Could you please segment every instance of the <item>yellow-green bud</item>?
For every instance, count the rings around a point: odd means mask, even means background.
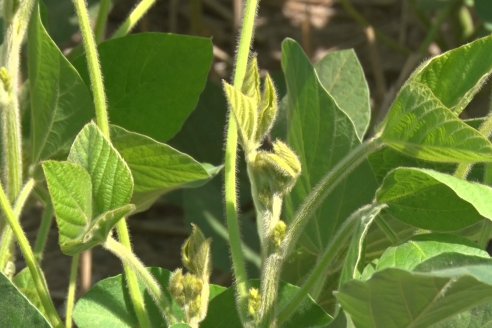
[[[252,318],[256,318],[257,315],[260,308],[261,302],[261,295],[258,289],[256,288],[251,288],[249,289],[248,300],[248,313]]]
[[[10,92],[12,89],[12,84],[11,77],[6,67],[1,67],[0,70],[0,81],[1,81],[3,85],[3,89],[7,92]]]
[[[169,291],[176,301],[180,306],[184,306],[185,302],[184,289],[184,277],[181,268],[178,268],[171,274],[169,284]]]
[[[184,293],[187,303],[192,301],[196,299],[200,294],[202,290],[203,286],[203,284],[202,280],[193,274],[189,273],[188,273],[184,275]]]
[[[259,69],[257,61],[256,55],[253,55],[250,59],[247,66],[247,70],[243,82],[241,89],[242,93],[258,101],[260,97],[260,78]]]
[[[258,110],[258,121],[256,135],[256,141],[261,143],[265,137],[270,131],[275,121],[278,110],[278,98],[276,90],[272,79],[268,73],[265,78],[263,91],[260,104]]]
[[[285,238],[286,234],[287,227],[284,221],[280,220],[279,220],[275,226],[273,232],[273,241],[276,248],[278,249],[282,243]]]
[[[273,143],[273,152],[259,151],[256,156],[253,166],[257,174],[259,191],[264,188],[268,188],[265,192],[268,192],[283,195],[287,194],[295,184],[301,172],[301,164],[296,154],[284,143],[278,140]]]
[[[200,295],[198,295],[194,300],[189,303],[188,308],[188,313],[189,317],[193,318],[194,317],[199,317],[201,313],[202,300]]]
[[[182,261],[184,266],[192,273],[206,280],[209,278],[211,271],[211,260],[210,249],[211,239],[206,239],[202,232],[196,225],[192,224],[192,232],[190,236],[183,245],[182,250]]]

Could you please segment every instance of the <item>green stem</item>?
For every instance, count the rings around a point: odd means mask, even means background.
[[[40,299],[48,319],[54,327],[63,327],[62,322],[50,297],[46,283],[41,270],[34,256],[32,249],[26,236],[8,200],[2,185],[0,185],[0,207],[1,207],[8,224],[12,230],[31,274],[35,287]]]
[[[77,285],[78,270],[80,261],[80,255],[78,254],[72,257],[70,273],[68,292],[67,294],[66,317],[65,322],[66,328],[72,328],[72,318],[75,300]]]
[[[8,229],[4,229],[1,240],[0,245],[0,271],[3,272],[9,262],[14,262],[11,252],[11,248],[14,243],[14,235],[13,230],[9,227]],[[13,208],[15,218],[19,218],[22,212],[22,210],[26,202],[34,187],[35,183],[34,179],[29,179],[28,181],[21,190],[15,203]]]
[[[141,0],[137,5],[132,11],[127,18],[114,33],[110,38],[117,38],[125,36],[130,33],[130,32],[141,19],[149,10],[154,4],[155,4],[156,0]]]
[[[296,213],[292,222],[289,226],[286,236],[282,246],[284,259],[291,254],[293,248],[300,236],[309,219],[312,215],[320,206],[324,200],[338,185],[342,181],[372,153],[382,146],[381,141],[377,138],[373,138],[363,143],[354,149],[333,168],[328,174],[326,174],[306,198]]]
[[[226,217],[228,230],[232,261],[236,287],[238,311],[242,322],[244,323],[246,318],[248,295],[248,281],[244,256],[241,246],[241,238],[238,220],[237,177],[236,178],[237,160],[237,147],[238,137],[237,124],[233,114],[229,110],[228,119],[228,123],[226,135],[225,164],[225,189]],[[246,0],[245,14],[243,20],[236,57],[233,81],[234,87],[241,89],[246,72],[249,55],[254,33],[254,24],[259,0]]]
[[[34,247],[34,253],[36,258],[40,263],[42,260],[44,251],[48,239],[52,224],[53,220],[54,210],[52,205],[50,201],[45,204],[45,205],[41,219],[41,223],[37,233],[37,235]]]
[[[94,30],[95,30],[94,35],[95,33],[95,39],[98,44],[102,42],[104,40],[107,24],[108,16],[111,10],[112,6],[112,0],[101,0]]]
[[[85,0],[73,0],[80,26],[87,62],[89,74],[94,101],[97,125],[105,136],[109,138],[110,133],[109,126],[109,121],[107,111],[107,103],[104,88],[103,78],[98,56],[97,48],[92,29],[91,29],[89,16]]]
[[[290,298],[288,303],[281,308],[278,315],[278,321],[281,323],[288,319],[298,308],[318,281],[319,279],[323,277],[329,266],[339,254],[346,246],[346,242],[350,239],[358,221],[364,216],[370,215],[375,211],[379,212],[382,207],[381,205],[371,204],[361,208],[351,215],[340,227],[335,235],[330,242],[314,268],[300,289],[296,292],[294,296]]]
[[[166,295],[162,291],[158,283],[148,270],[136,256],[124,245],[123,245],[111,237],[106,240],[104,244],[105,248],[116,256],[136,273],[146,289],[160,308],[166,321],[169,326],[177,322],[171,311],[171,304]]]
[[[145,309],[145,302],[142,294],[140,291],[136,274],[128,265],[124,264],[123,266],[130,296],[133,302],[133,307],[135,311],[137,318],[140,327],[144,328],[151,327],[150,320]],[[117,229],[118,237],[122,245],[127,248],[129,253],[133,253],[131,243],[130,236],[126,221],[126,218],[123,218],[117,226],[116,229]]]
[[[80,23],[87,60],[89,73],[94,97],[97,124],[105,136],[110,140],[110,134],[106,100],[102,74],[100,65],[98,59],[98,54],[92,31],[90,27],[88,14],[86,5],[84,0],[74,0],[77,14]],[[139,290],[136,276],[139,272],[133,272],[135,269],[134,262],[123,262],[124,269],[128,283],[132,302],[140,324],[144,327],[150,326],[149,320],[146,315],[143,297]],[[122,245],[125,249],[126,258],[130,258],[130,254],[136,258],[132,251],[128,228],[125,219],[121,219],[116,226]],[[136,262],[140,263],[138,258]]]

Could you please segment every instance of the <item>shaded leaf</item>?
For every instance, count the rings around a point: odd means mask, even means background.
[[[100,281],[86,294],[77,302],[74,311],[74,320],[79,328],[111,327],[120,328],[130,328],[137,327],[138,323],[128,291],[126,282],[123,275],[118,275]],[[144,289],[143,285],[139,283],[140,290],[144,293],[145,307],[151,321],[152,327],[166,327],[159,310],[150,296]],[[169,297],[168,286],[170,276],[170,272],[161,268],[150,268],[151,272],[161,286],[164,293]],[[223,292],[225,288],[219,286],[211,285],[210,292],[210,300]],[[179,317],[181,313],[178,305],[173,300],[172,305],[172,312]]]
[[[0,272],[0,327],[5,327],[28,328],[34,327],[45,328],[50,328],[51,326],[39,311],[12,283],[7,277]]]
[[[235,289],[231,287],[216,297],[210,302],[207,316],[200,326],[202,328],[219,328],[240,327],[242,326],[238,315],[235,303]],[[301,327],[305,328],[324,327],[333,319],[309,297],[300,306],[295,314],[286,322],[282,324],[282,328],[296,328]],[[281,284],[279,292],[279,300],[280,304],[289,300],[295,293],[300,288],[289,284]],[[259,287],[259,281],[250,281],[251,287]]]
[[[212,44],[210,39],[197,37],[158,33],[139,33],[103,42],[98,47],[109,105],[109,116],[112,123],[133,131],[147,135],[162,142],[169,140],[178,132],[186,119],[196,106],[199,96],[205,85],[212,59]],[[84,56],[80,56],[74,63],[88,85],[89,81]]]
[[[130,169],[134,180],[134,188],[133,202],[142,209],[151,205],[151,199],[156,199],[163,194],[172,190],[185,187],[197,187],[205,183],[217,174],[220,167],[202,164],[198,162],[188,155],[181,152],[165,144],[156,141],[140,134],[128,131],[120,127],[112,126],[111,130],[112,140],[113,144],[125,161]],[[144,203],[139,200],[146,200]]]
[[[398,168],[389,173],[376,195],[378,202],[389,204],[388,211],[396,218],[404,222],[420,228],[441,231],[451,231],[464,228],[485,218],[492,219],[492,188],[480,184],[467,181],[442,173],[426,169],[410,168]]]
[[[351,281],[344,285],[336,295],[344,310],[349,313],[357,327],[385,327],[390,328],[409,327],[426,327],[492,299],[492,281],[489,276],[492,265],[489,261],[490,264],[463,266],[457,270],[441,270],[424,273],[410,272],[398,269],[386,269],[376,273],[368,281]]]

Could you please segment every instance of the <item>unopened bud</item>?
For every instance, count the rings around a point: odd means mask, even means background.
[[[258,289],[256,288],[251,288],[249,289],[248,300],[248,312],[251,317],[256,318],[257,315],[260,308],[261,302],[261,295]]]
[[[176,301],[180,306],[184,306],[185,302],[184,289],[184,277],[181,269],[179,268],[178,268],[171,274],[169,284],[169,291]]]
[[[277,249],[279,248],[284,240],[286,235],[287,227],[284,221],[280,220],[279,220],[275,226],[273,232],[273,240],[274,244]]]
[[[184,283],[183,281],[185,299],[189,302],[192,300],[196,299],[200,294],[203,288],[203,284],[202,280],[193,274],[189,273],[188,273],[184,275]]]

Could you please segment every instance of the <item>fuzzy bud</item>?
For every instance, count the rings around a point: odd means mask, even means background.
[[[171,274],[169,284],[169,291],[176,301],[180,306],[184,306],[185,302],[184,289],[184,277],[181,269],[179,268],[178,268]]]
[[[261,304],[261,295],[258,289],[256,288],[251,288],[249,289],[248,300],[248,313],[252,318],[256,318]]]
[[[281,245],[284,240],[286,235],[287,227],[284,221],[280,220],[279,220],[275,226],[273,230],[273,240],[274,246],[278,249]]]

